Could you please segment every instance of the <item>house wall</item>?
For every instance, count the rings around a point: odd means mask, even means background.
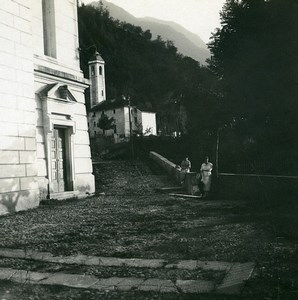
[[[143,131],[144,136],[145,135],[151,135],[149,134],[155,135],[157,134],[156,127],[156,115],[155,113],[147,112],[141,112],[141,119]],[[149,131],[150,129],[150,133]]]
[[[138,109],[131,107],[131,115],[132,131],[138,130],[141,123],[143,134],[146,134],[146,129],[151,128],[151,131],[147,135],[151,134],[156,135],[156,122],[155,113],[147,112],[143,112]],[[113,117],[115,119],[116,129],[116,134],[120,137],[130,137],[129,112],[128,106],[120,108],[105,110],[104,112],[109,118]],[[103,111],[98,111],[96,112],[90,112],[88,119],[89,131],[91,138],[99,134],[103,134],[103,132],[97,125],[99,119]],[[105,136],[111,136],[115,134],[114,129],[105,131]]]
[[[33,98],[34,93],[32,37],[32,21],[31,0],[2,0],[0,10],[0,121],[0,208],[0,214],[8,213],[36,206],[39,204],[39,191],[37,182],[36,147],[36,133],[35,126],[36,122],[35,111],[35,102]]]
[[[33,17],[32,22],[34,57],[34,64],[41,65],[44,67],[53,68],[58,71],[69,73],[80,78],[83,77],[79,64],[79,53],[78,49],[79,47],[78,36],[77,15],[76,0],[53,0],[55,9],[56,45],[56,50],[57,54],[55,58],[44,55],[43,31],[42,8],[42,0],[34,0],[32,7]]]
[[[57,58],[48,57],[43,54],[43,40],[41,0],[2,0],[0,10],[0,140],[0,214],[9,213],[38,206],[40,200],[45,198],[47,191],[48,170],[45,164],[47,152],[45,148],[44,126],[45,122],[42,112],[42,103],[37,94],[41,87],[53,82],[67,83],[78,101],[75,105],[73,122],[75,129],[73,137],[74,145],[73,154],[75,182],[74,188],[82,193],[89,192],[94,192],[94,181],[90,156],[89,139],[87,128],[87,121],[84,100],[84,90],[88,85],[88,81],[84,79],[79,68],[77,19],[76,0],[55,0]]]
[[[105,110],[104,112],[109,118],[113,117],[115,120],[116,127],[116,131],[117,135],[121,136],[127,134],[127,123],[129,124],[125,119],[125,108],[121,107],[123,108],[117,108],[109,110]],[[99,119],[100,119],[102,112],[100,111],[96,111],[98,112],[91,112],[90,111],[88,120],[89,126],[89,132],[91,137],[97,136],[95,135],[97,134],[103,134],[103,132],[97,125]],[[105,135],[108,136],[114,135],[114,129],[113,129],[105,131]],[[127,119],[128,117],[128,110],[127,112]],[[128,136],[129,134],[129,128],[128,130]]]
[[[84,91],[87,86],[88,81],[83,78],[83,74],[79,66],[77,10],[76,4],[76,0],[53,0],[55,9],[56,57],[51,57],[44,55],[42,9],[42,1],[38,0],[33,6],[33,36],[34,58],[35,80],[35,95],[37,119],[37,153],[38,179],[41,197],[44,200],[48,192],[49,176],[47,168],[47,158],[50,154],[47,148],[47,137],[45,134],[45,124],[42,101],[37,94],[45,85],[57,83],[65,84],[75,97],[77,102],[68,106],[63,112],[62,108],[56,108],[55,112],[59,112],[63,115],[67,115],[69,110],[72,110],[71,119],[73,125],[71,138],[72,142],[71,157],[67,158],[71,161],[73,172],[73,190],[82,194],[95,192],[94,177],[92,171],[91,153],[89,143],[88,129],[85,104]]]

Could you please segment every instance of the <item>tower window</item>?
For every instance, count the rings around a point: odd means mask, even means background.
[[[43,28],[44,50],[44,54],[51,57],[56,58],[56,36],[55,19],[55,15],[54,0],[42,0],[42,8]]]
[[[94,66],[91,66],[91,75],[94,76],[95,74],[95,70]]]
[[[114,129],[114,133],[117,133],[117,130],[115,125]]]
[[[94,120],[94,124],[93,122],[94,127],[96,127],[96,122]]]
[[[102,97],[104,94],[103,89],[102,91]]]
[[[102,75],[102,66],[99,66],[99,74]]]
[[[114,109],[113,111],[114,115],[116,113],[116,109]]]

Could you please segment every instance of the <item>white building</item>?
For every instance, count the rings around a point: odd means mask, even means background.
[[[76,196],[80,197],[94,192],[94,179],[91,160],[84,94],[84,90],[89,86],[89,81],[83,78],[79,65],[77,13],[77,0],[2,0],[0,11],[0,125],[0,214],[36,207],[41,200],[53,198],[61,199]]]
[[[105,75],[104,61],[98,52],[96,52],[89,62],[89,74],[91,83],[90,92],[90,109],[88,115],[88,124],[90,136],[94,137],[99,134],[103,134],[103,130],[99,128],[98,123],[103,113],[109,118],[114,118],[114,127],[104,132],[105,136],[114,136],[116,141],[120,141],[130,136],[130,130],[133,133],[147,135],[156,135],[156,113],[152,112],[145,112],[140,110],[135,106],[130,104],[128,100],[120,99],[122,100],[106,100]]]

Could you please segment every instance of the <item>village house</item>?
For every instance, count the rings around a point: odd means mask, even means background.
[[[130,134],[143,135],[156,135],[156,113],[143,111],[137,108],[134,104],[130,103],[130,99],[123,98],[119,99],[106,100],[105,77],[105,62],[97,51],[89,61],[89,74],[91,82],[90,93],[90,108],[88,114],[88,124],[90,137],[95,137],[98,135],[113,136],[115,142],[123,141],[130,137]],[[114,120],[110,129],[104,130],[100,127],[99,121],[104,114],[110,121],[112,117]]]
[[[38,206],[41,200],[50,199],[62,199],[70,197],[83,197],[94,192],[94,177],[92,173],[92,166],[85,104],[84,91],[89,85],[89,81],[85,79],[79,65],[79,54],[77,14],[77,0],[2,0],[0,10],[0,126],[0,214],[13,212]]]

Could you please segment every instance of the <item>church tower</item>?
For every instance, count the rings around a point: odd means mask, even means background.
[[[89,65],[89,77],[91,82],[90,91],[90,108],[92,108],[103,101],[106,100],[105,79],[105,72],[104,65],[105,63],[103,59],[97,51],[96,51],[94,55],[93,55],[88,63]]]

